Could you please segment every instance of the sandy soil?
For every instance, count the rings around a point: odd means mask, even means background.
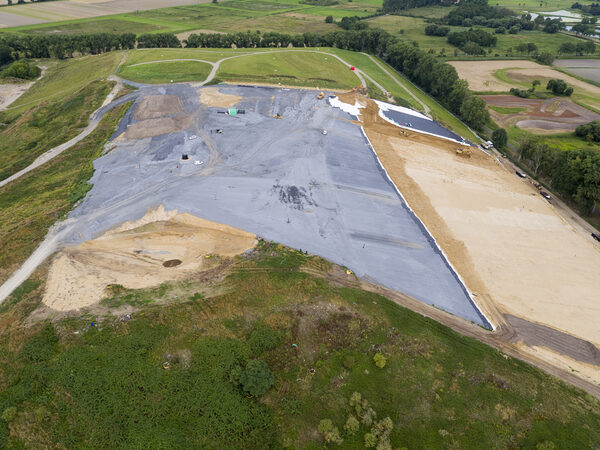
[[[546,100],[536,99],[525,99],[510,95],[486,95],[480,97],[489,105],[503,107],[514,107],[525,108],[525,110],[517,113],[509,114],[501,114],[489,108],[489,111],[494,121],[504,128],[508,128],[515,125],[521,128],[537,134],[544,134],[575,131],[576,126],[600,119],[600,114],[595,113],[564,98],[554,98]]]
[[[179,97],[172,95],[153,95],[145,98],[136,109],[134,116],[135,120],[141,120],[159,118],[167,115],[181,113],[182,107]]]
[[[34,82],[29,82],[27,83],[20,83],[16,84],[10,83],[4,84],[0,84],[0,111],[7,107],[28,90]]]
[[[210,107],[220,107],[227,108],[233,106],[243,99],[242,97],[235,95],[226,94],[219,92],[218,87],[203,87],[200,91],[200,102]]]
[[[96,303],[104,297],[106,285],[117,284],[136,289],[155,286],[166,281],[185,278],[203,269],[209,260],[206,255],[234,256],[254,247],[257,236],[241,230],[212,222],[187,214],[179,214],[175,211],[166,212],[160,207],[134,223],[127,223],[77,247],[61,250],[52,262],[43,299],[44,304],[58,311],[79,309]],[[165,262],[178,260],[173,267],[165,267]]]
[[[469,88],[474,91],[506,91],[515,86],[495,78],[494,73],[499,70],[512,68],[516,69],[507,71],[509,77],[519,81],[527,81],[537,79],[541,81],[553,78],[560,79],[575,87],[585,91],[590,94],[600,96],[600,87],[595,86],[572,77],[551,68],[531,61],[519,60],[503,60],[498,61],[449,61],[448,63],[455,67],[458,73],[459,77],[467,80],[469,84]]]
[[[485,153],[476,150],[469,159],[457,155],[453,144],[413,132],[409,137],[400,135],[400,130],[379,118],[376,105],[370,102],[361,112],[360,120],[382,163],[419,218],[425,223],[465,282],[478,305],[491,321],[502,328],[511,328],[503,314],[510,314],[580,338],[600,347],[600,329],[593,317],[600,317],[598,294],[600,290],[600,248],[584,237],[553,209],[528,182],[522,181]],[[511,341],[553,365],[560,359],[562,368],[573,367],[583,376],[596,383],[600,383],[600,367],[582,362],[549,349],[519,344],[526,336],[519,338],[519,330],[512,330]],[[346,103],[354,104],[353,95],[339,96]]]

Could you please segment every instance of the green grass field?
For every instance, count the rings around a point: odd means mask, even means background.
[[[145,83],[167,83],[171,81],[175,82],[190,81],[201,81],[205,80],[211,70],[211,66],[205,63],[192,61],[173,61],[139,65],[140,66],[127,66],[119,71],[119,76],[129,80]]]
[[[358,77],[338,60],[328,55],[298,51],[280,52],[275,51],[265,54],[249,55],[225,61],[221,65],[217,75],[218,80],[250,82],[280,83],[284,85],[348,89],[360,84]]]
[[[43,239],[51,225],[68,213],[75,202],[84,197],[91,186],[86,183],[93,173],[92,160],[99,156],[106,140],[110,137],[117,123],[126,111],[127,106],[121,106],[108,113],[99,124],[97,129],[82,141],[47,163],[0,189],[0,241],[2,245],[0,249],[0,283],[4,282],[13,270],[25,260]],[[48,131],[46,137],[52,137],[52,132]]]
[[[254,253],[237,258],[225,281],[219,283],[219,294],[197,279],[141,290],[113,289],[101,316],[86,314],[52,322],[6,327],[0,337],[0,379],[4,380],[0,398],[0,439],[15,447],[161,448],[196,447],[229,448],[325,448],[318,422],[328,418],[339,431],[343,448],[364,448],[364,437],[375,425],[368,420],[368,407],[375,413],[375,424],[387,417],[393,422],[388,442],[395,448],[594,448],[600,444],[600,403],[595,399],[522,362],[397,305],[383,297],[356,288],[333,286],[319,275],[333,267],[321,259],[261,241]],[[44,270],[22,286],[0,313],[0,323],[18,324],[41,303]],[[251,396],[241,389],[238,374],[253,360],[264,360],[275,384],[261,397]],[[350,414],[361,419],[354,435],[344,430],[344,425]],[[366,401],[359,415],[349,401],[355,391]],[[124,302],[135,305],[130,321],[119,320]],[[384,368],[377,367],[373,359],[377,352],[387,358]],[[162,368],[164,361],[171,362],[168,371]],[[313,275],[303,272],[307,266]]]
[[[488,107],[494,111],[495,111],[501,114],[516,114],[520,112],[528,110],[526,109],[528,108],[514,107],[503,107],[499,106],[489,105]]]

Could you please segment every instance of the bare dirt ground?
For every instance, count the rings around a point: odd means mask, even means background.
[[[221,107],[225,108],[233,106],[243,99],[239,96],[230,94],[226,94],[219,92],[218,88],[214,87],[206,87],[200,90],[200,102],[210,107]]]
[[[525,108],[525,111],[509,114],[503,114],[491,109],[489,111],[494,121],[502,127],[507,128],[514,126],[539,134],[544,134],[575,131],[576,126],[600,119],[600,115],[563,98],[554,98],[546,100],[536,99],[525,99],[509,95],[485,95],[481,97],[488,106],[511,107]]]
[[[361,112],[361,123],[385,168],[418,216],[432,233],[475,297],[477,304],[510,342],[513,350],[530,354],[564,370],[578,370],[578,375],[596,384],[600,382],[600,366],[593,364],[595,351],[600,343],[600,331],[594,318],[600,315],[600,306],[597,301],[600,290],[600,248],[582,235],[529,185],[505,169],[492,157],[476,150],[469,159],[457,155],[453,144],[413,132],[409,137],[401,136],[399,129],[383,121],[377,114],[376,104],[370,102]],[[552,337],[562,344],[548,349],[543,342],[530,340],[541,327],[555,332]],[[582,359],[580,340],[570,340],[572,335],[588,343],[589,355]],[[505,318],[505,314],[524,319],[517,329]],[[339,97],[346,102],[354,105],[353,95]]]
[[[167,115],[181,113],[182,107],[179,97],[171,95],[152,95],[144,99],[136,110],[134,116],[135,120],[143,120],[163,117]]]
[[[0,84],[0,110],[4,109],[25,93],[34,82],[29,82],[27,83],[14,83]]]
[[[176,34],[176,35],[180,40],[184,40],[188,38],[191,34],[201,34],[205,33],[210,34],[227,34],[224,32],[207,29],[195,29],[197,30],[193,30],[180,33]]]
[[[189,214],[179,214],[175,211],[166,212],[160,207],[133,223],[127,223],[91,241],[87,241],[77,247],[65,249],[59,252],[52,262],[43,299],[45,305],[57,311],[75,310],[95,304],[103,298],[107,285],[116,284],[135,289],[156,286],[163,282],[185,278],[207,267],[211,261],[210,255],[233,256],[255,247],[256,235],[235,228],[201,219]]]

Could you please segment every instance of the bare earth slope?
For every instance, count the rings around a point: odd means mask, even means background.
[[[553,347],[547,341],[530,341],[528,349],[563,367],[574,367],[593,382],[600,383],[600,369],[595,361],[600,339],[600,329],[595,318],[600,317],[600,247],[577,231],[545,201],[529,183],[522,181],[491,157],[481,152],[474,153],[470,159],[455,154],[455,146],[437,139],[415,134],[405,138],[378,117],[374,106],[366,109],[361,121],[384,166],[413,209],[433,234],[476,298],[478,304],[497,326],[509,323],[514,329],[516,321],[505,315],[519,316],[529,322],[545,325],[549,333],[562,340],[560,331],[592,343],[588,357],[579,357],[575,351],[559,354],[544,346]],[[521,325],[519,340],[527,341],[527,333]]]

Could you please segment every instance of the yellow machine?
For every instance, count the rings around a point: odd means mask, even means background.
[[[458,148],[456,151],[457,154],[463,156],[470,157],[472,152],[473,151],[469,148]]]
[[[322,92],[318,94],[317,98],[320,100],[324,98],[325,94]]]
[[[278,119],[282,119],[283,117],[278,113],[274,115],[273,114],[273,118]]]

